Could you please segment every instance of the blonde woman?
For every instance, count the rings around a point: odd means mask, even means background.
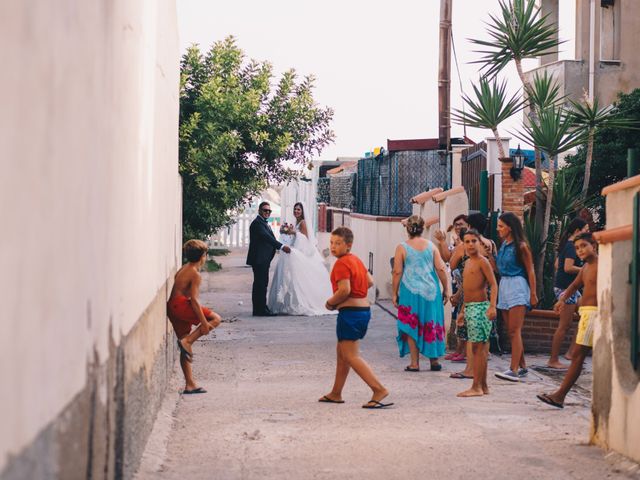
[[[419,371],[419,353],[430,359],[430,369],[435,371],[442,370],[437,358],[445,354],[444,306],[449,296],[446,269],[444,262],[438,250],[431,241],[425,239],[421,236],[424,230],[424,221],[421,217],[413,215],[407,220],[406,227],[409,239],[396,247],[393,275],[393,303],[398,309],[398,318],[397,322],[398,332],[397,341],[401,358],[410,353],[411,362],[404,371],[415,372]]]

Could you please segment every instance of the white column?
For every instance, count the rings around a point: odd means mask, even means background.
[[[489,176],[494,175],[494,204],[489,206],[493,210],[501,209],[502,201],[502,180],[501,182],[502,168],[501,163],[499,160],[499,150],[495,137],[487,137],[485,141],[487,145],[487,169]],[[501,142],[506,156],[509,155],[509,149],[510,137],[501,137]]]
[[[451,189],[462,185],[462,175],[461,156],[463,150],[470,147],[472,145],[452,145],[452,182]]]

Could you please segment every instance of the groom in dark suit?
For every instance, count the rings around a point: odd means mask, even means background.
[[[277,241],[273,232],[267,221],[271,213],[270,204],[267,202],[262,202],[259,206],[258,216],[253,221],[250,226],[250,238],[249,249],[246,264],[252,266],[254,278],[252,292],[253,316],[273,316],[274,314],[270,312],[266,304],[266,299],[270,264],[274,256],[276,251],[281,249],[286,253],[290,253],[290,248]]]

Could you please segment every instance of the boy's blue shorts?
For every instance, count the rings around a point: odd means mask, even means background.
[[[337,319],[336,332],[338,341],[345,340],[361,340],[366,334],[369,321],[371,316],[370,307],[344,307],[339,310],[339,313]]]

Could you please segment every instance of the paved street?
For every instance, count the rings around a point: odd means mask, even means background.
[[[493,356],[489,366],[491,395],[480,398],[460,399],[454,395],[467,387],[469,381],[449,379],[449,374],[460,366],[445,362],[442,372],[424,371],[416,374],[402,371],[408,360],[398,358],[395,340],[395,320],[380,307],[375,307],[368,335],[362,343],[362,353],[391,392],[394,408],[376,411],[359,408],[371,397],[368,389],[353,372],[346,385],[343,405],[319,404],[316,399],[331,389],[335,363],[335,316],[255,318],[250,316],[251,269],[244,268],[242,251],[223,258],[223,271],[205,276],[203,300],[232,322],[224,322],[218,330],[195,346],[194,374],[209,394],[180,397],[181,373],[178,367],[142,461],[138,479],[258,479],[267,478],[314,479],[454,479],[478,476],[494,480],[519,478],[572,479],[637,478],[637,465],[588,445],[589,424],[589,375],[585,376],[578,391],[568,397],[565,410],[551,409],[537,401],[535,393],[554,388],[557,380],[532,371],[525,384],[511,384],[494,378],[492,372],[503,369],[509,359]],[[529,358],[530,364],[543,363],[544,359]]]

